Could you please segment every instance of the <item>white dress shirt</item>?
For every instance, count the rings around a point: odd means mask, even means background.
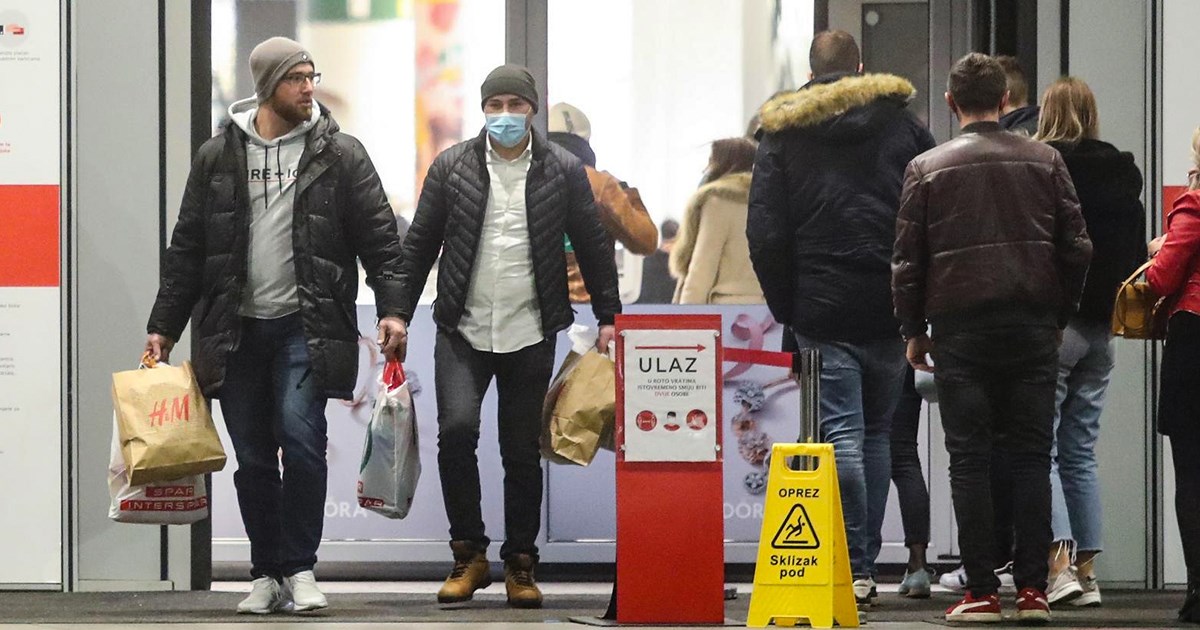
[[[543,338],[531,256],[530,238],[526,210],[526,181],[532,158],[531,143],[519,157],[511,161],[504,159],[492,147],[488,137],[486,161],[490,182],[489,194],[479,243],[465,304],[465,310],[458,329],[469,344],[477,350],[498,353],[514,352],[541,342]]]

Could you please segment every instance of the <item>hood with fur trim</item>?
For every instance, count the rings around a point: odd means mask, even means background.
[[[915,87],[907,80],[891,74],[867,74],[863,75],[847,75],[832,82],[815,81],[796,91],[780,95],[768,101],[760,110],[763,132],[776,133],[791,130],[799,130],[820,136],[844,139],[848,136],[859,136],[872,134],[876,127],[889,117],[885,115],[887,110],[905,107],[916,93]]]
[[[748,203],[752,176],[749,172],[728,174],[699,188],[692,196],[685,211],[675,243],[671,250],[669,264],[670,271],[673,277],[679,278],[686,274],[696,243],[702,211],[706,203],[714,197],[744,204]]]

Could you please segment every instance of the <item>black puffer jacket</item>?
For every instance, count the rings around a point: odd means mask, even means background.
[[[610,324],[621,310],[614,257],[614,247],[596,212],[593,194],[581,161],[536,131],[533,135],[532,160],[526,182],[526,204],[531,256],[543,335],[548,337],[569,326],[575,318],[568,298],[563,233],[571,239],[595,315],[601,325]],[[463,315],[488,202],[490,180],[485,158],[486,133],[441,152],[429,169],[412,223],[402,249],[400,316],[410,321],[431,268],[441,252],[434,318],[440,328],[455,331]]]
[[[1061,153],[1075,187],[1088,233],[1093,245],[1093,253],[1077,315],[1081,319],[1098,323],[1110,323],[1117,288],[1146,258],[1145,210],[1140,198],[1144,180],[1131,153],[1120,151],[1112,145],[1102,141],[1085,139],[1074,145],[1053,142],[1049,143]]]
[[[399,315],[399,244],[394,216],[366,150],[358,140],[341,132],[326,110],[307,136],[296,183],[292,238],[300,309],[315,381],[328,397],[350,398],[357,376],[359,336],[355,303],[358,287],[357,258],[361,259],[376,297],[378,317]],[[222,133],[206,142],[195,157],[176,226],[162,265],[160,288],[146,330],[178,340],[191,315],[196,335],[192,354],[197,380],[207,396],[217,396],[224,381],[227,354],[239,344],[241,331],[239,309],[247,274],[250,215],[244,131],[230,123]]]
[[[824,340],[861,341],[896,337],[899,324],[893,315],[890,285],[890,261],[904,168],[912,158],[936,145],[930,133],[905,106],[916,91],[909,81],[890,75],[842,75],[819,78],[800,90],[774,98],[761,109],[763,132],[754,168],[747,231],[751,258],[768,304],[776,320],[791,325],[799,334]]]
[[[1002,116],[999,121],[1000,126],[1002,129],[1019,133],[1029,137],[1036,136],[1040,115],[1040,106],[1032,105],[1016,109]]]

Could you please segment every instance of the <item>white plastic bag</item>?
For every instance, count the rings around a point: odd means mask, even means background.
[[[921,371],[916,371],[914,379],[916,392],[928,403],[937,403],[938,399],[937,390],[934,376],[932,373]]]
[[[418,443],[418,433],[410,388],[404,377],[403,369],[398,362],[390,362],[385,365],[380,381],[378,393],[366,436],[357,487],[358,505],[389,518],[402,519],[409,513],[421,471]]]
[[[118,522],[162,525],[167,524],[191,524],[208,517],[208,499],[203,475],[188,476],[179,480],[156,482],[141,486],[131,486],[121,448],[118,427],[114,416],[108,479],[111,500],[109,517]]]
[[[597,333],[596,329],[585,325],[577,324],[572,324],[567,332],[567,336],[571,344],[571,351],[578,355],[582,355],[594,348],[597,337]]]

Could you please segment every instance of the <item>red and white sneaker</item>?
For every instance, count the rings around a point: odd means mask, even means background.
[[[997,623],[1002,622],[1002,616],[999,598],[996,594],[990,594],[976,599],[968,590],[961,601],[947,609],[945,615],[945,621],[952,622]]]
[[[1024,624],[1039,624],[1048,622],[1050,618],[1050,610],[1047,598],[1044,592],[1031,587],[1027,587],[1020,590],[1017,597],[1017,621]]]

